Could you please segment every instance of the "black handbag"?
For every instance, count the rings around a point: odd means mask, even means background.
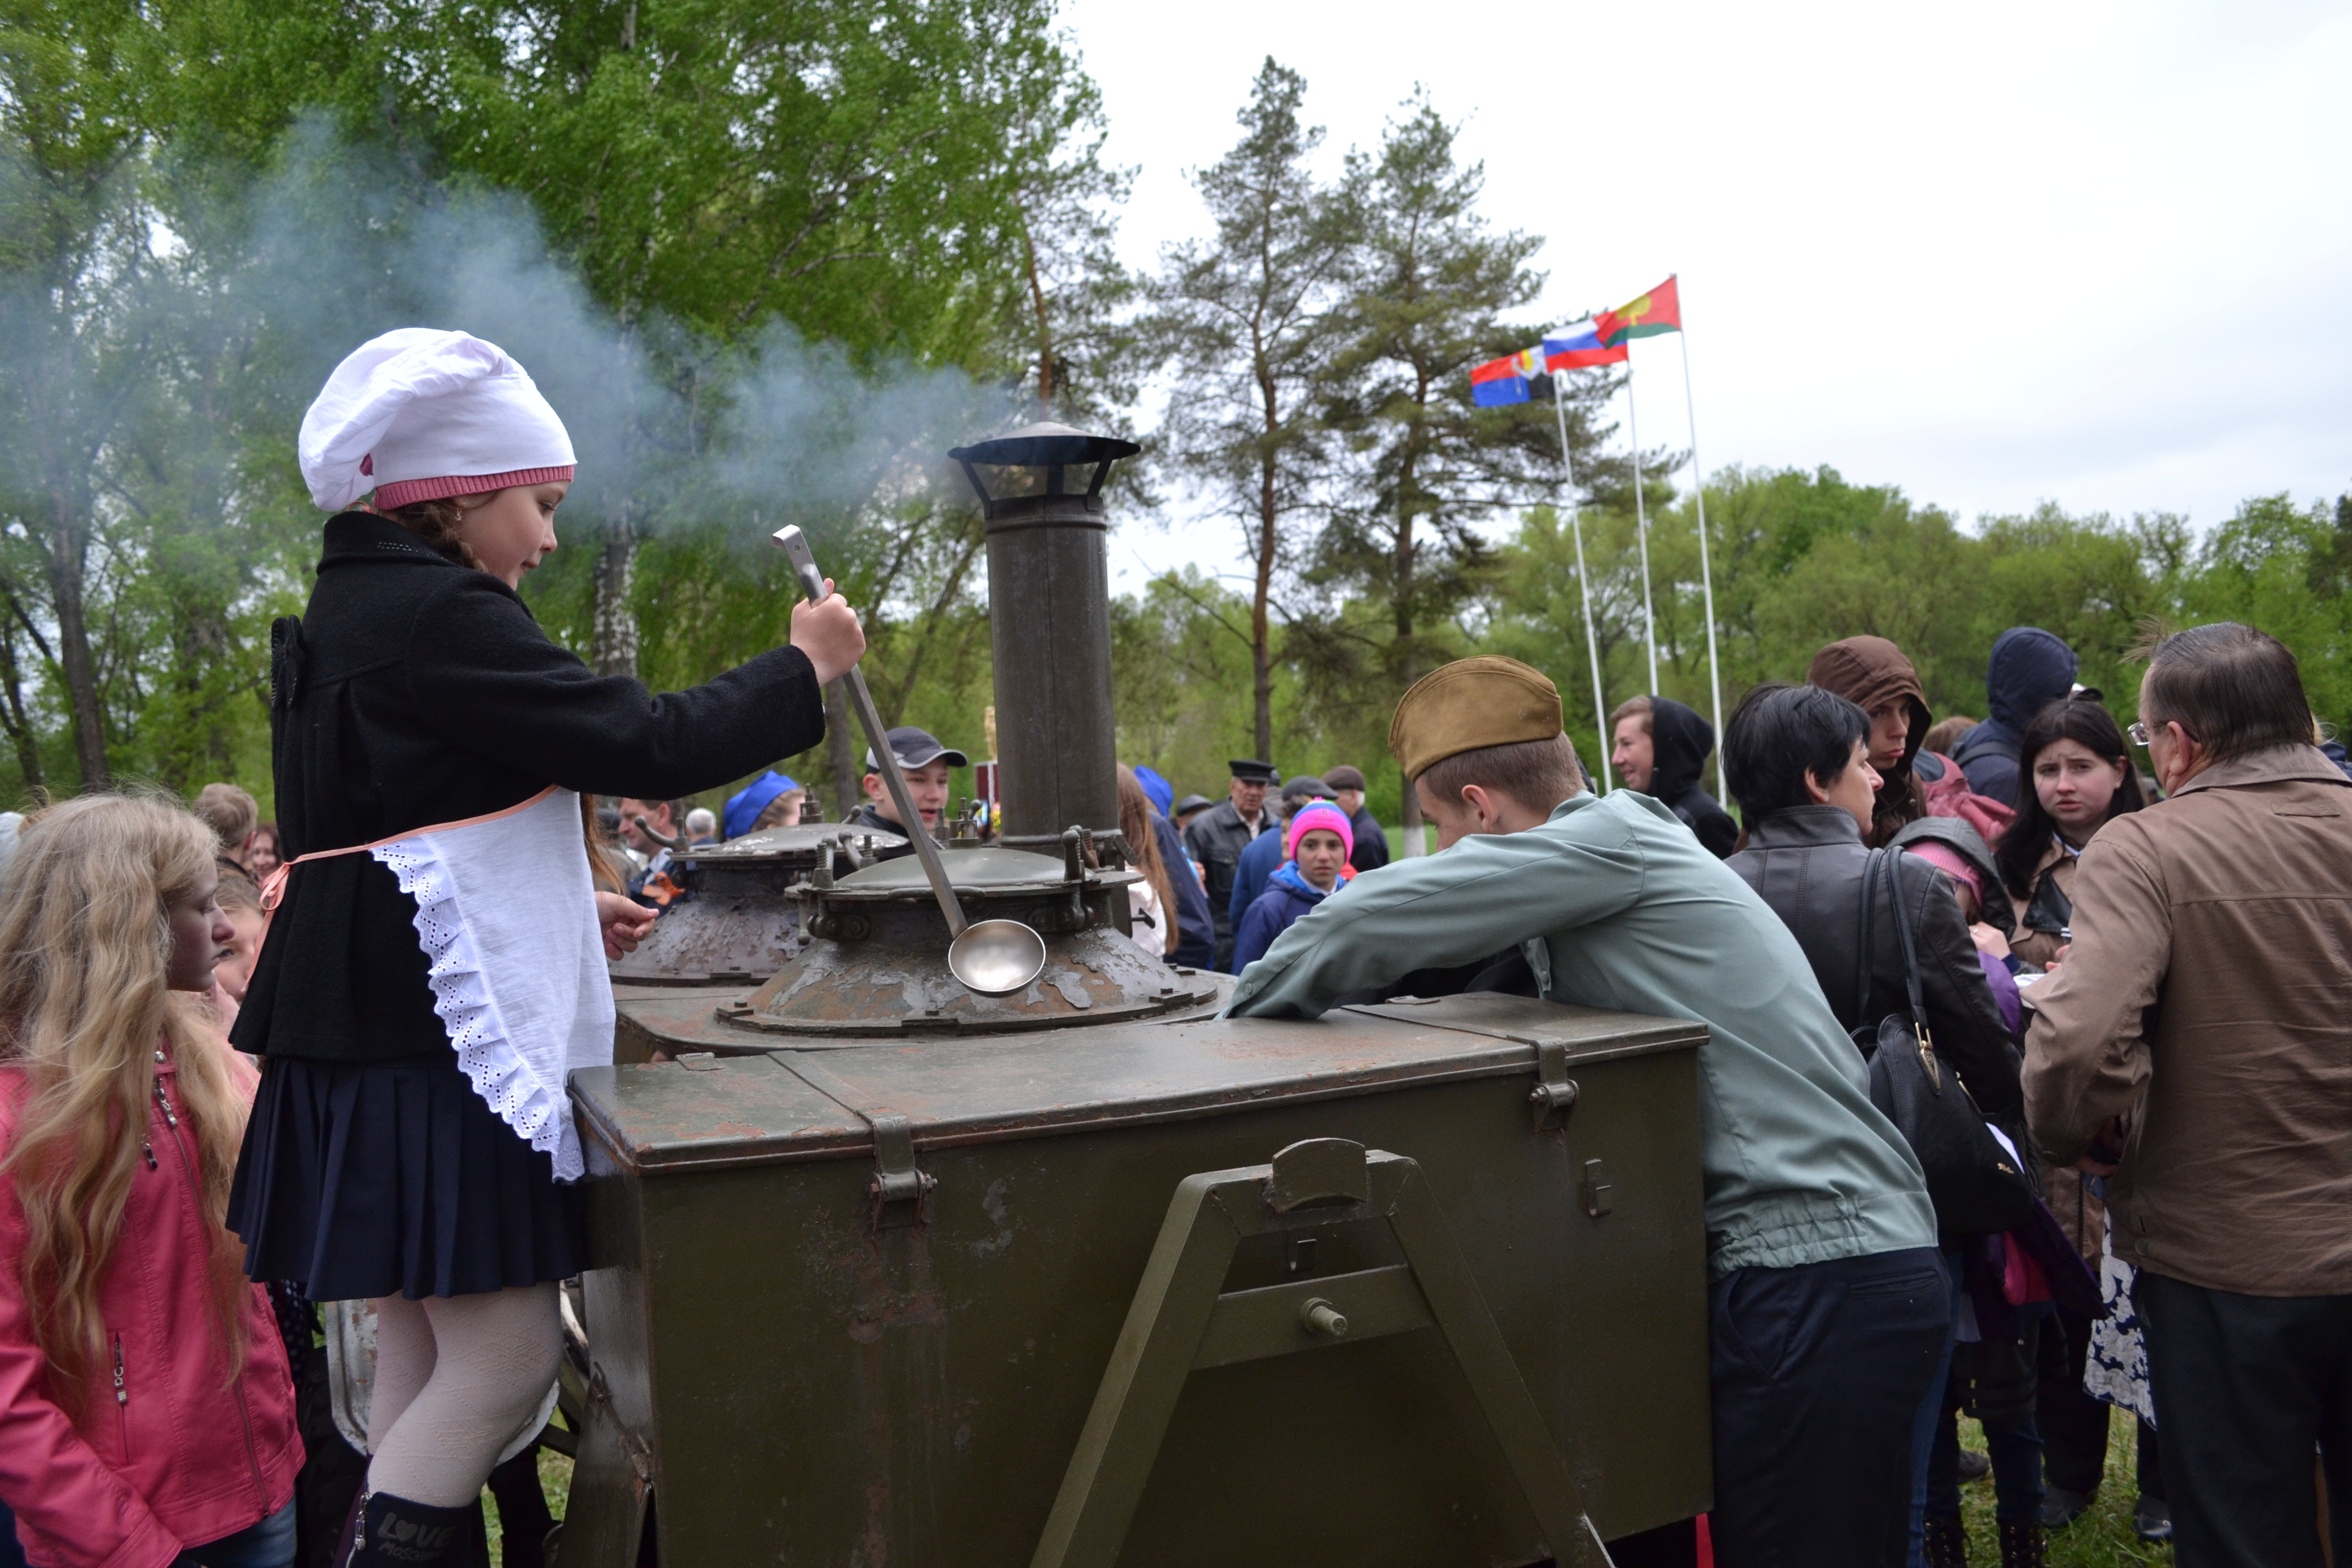
[[[1854,1017],[1866,1017],[1873,973],[1874,884],[1882,874],[1888,879],[1894,921],[1902,945],[1908,1013],[1889,1013],[1873,1027],[1857,1027],[1853,1033],[1868,1061],[1872,1101],[1901,1131],[1924,1168],[1939,1229],[1958,1234],[2001,1233],[2029,1222],[2037,1196],[2017,1161],[1993,1134],[1958,1075],[1941,1067],[1928,1030],[1912,930],[1906,910],[1895,851],[1873,850],[1863,880],[1859,992]]]

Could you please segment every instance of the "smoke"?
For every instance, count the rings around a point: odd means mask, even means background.
[[[728,346],[656,314],[624,324],[595,302],[572,267],[552,255],[527,203],[511,193],[450,190],[402,177],[388,159],[340,146],[321,125],[305,125],[262,197],[260,230],[278,306],[327,356],[398,324],[456,327],[499,343],[529,369],[566,422],[582,461],[572,510],[655,531],[677,522],[741,521],[746,530],[793,516],[818,532],[878,504],[913,499],[946,480],[945,448],[1003,426],[1012,413],[1009,397],[952,369],[929,369],[903,362],[856,365],[839,346],[810,343],[781,321]],[[312,388],[332,366],[330,360],[310,365]]]
[[[297,125],[271,173],[240,182],[186,166],[154,171],[166,195],[146,210],[150,279],[141,285],[121,264],[90,280],[97,307],[123,316],[175,314],[181,337],[204,314],[210,341],[236,342],[232,419],[292,487],[291,445],[304,408],[342,355],[384,330],[418,325],[460,329],[500,345],[527,368],[567,425],[581,463],[565,514],[587,521],[625,520],[642,535],[681,525],[721,523],[752,539],[789,519],[824,537],[886,508],[953,496],[959,485],[945,448],[1003,427],[1015,413],[1012,397],[960,372],[898,362],[856,363],[838,346],[811,342],[780,321],[728,344],[656,312],[620,321],[593,298],[572,265],[551,247],[529,203],[518,195],[428,180],[390,153],[348,145],[317,117]],[[125,450],[162,437],[142,421],[188,420],[188,399],[159,397],[107,405],[119,426],[94,441]],[[184,356],[158,356],[156,375],[185,372]],[[219,441],[222,431],[178,430],[180,443]]]

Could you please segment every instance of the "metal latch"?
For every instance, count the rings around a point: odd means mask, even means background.
[[[1603,1161],[1592,1158],[1583,1163],[1581,1190],[1584,1206],[1589,1217],[1599,1218],[1612,1212],[1612,1184],[1605,1180]]]
[[[898,1112],[877,1112],[866,1115],[873,1131],[877,1167],[869,1184],[874,1202],[874,1223],[877,1229],[914,1227],[923,1223],[923,1202],[937,1184],[935,1178],[917,1166],[909,1121]]]
[[[1567,1075],[1567,1049],[1565,1044],[1558,1041],[1537,1042],[1538,1081],[1528,1096],[1533,1110],[1535,1131],[1541,1132],[1563,1127],[1580,1093],[1578,1084]]]

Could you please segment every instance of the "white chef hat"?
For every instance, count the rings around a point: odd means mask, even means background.
[[[339,512],[373,489],[377,506],[386,509],[453,496],[572,479],[576,458],[564,426],[521,366],[497,346],[460,331],[410,327],[385,333],[359,347],[340,363],[305,415],[299,437],[299,463],[316,504]]]

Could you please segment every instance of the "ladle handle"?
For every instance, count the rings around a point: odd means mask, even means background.
[[[926,829],[859,667],[852,666],[844,678],[845,689],[897,811],[945,916],[951,940],[961,935],[968,925],[935,843]],[[824,579],[801,529],[788,525],[773,532],[772,538],[786,552],[811,603],[822,603],[826,596]]]

